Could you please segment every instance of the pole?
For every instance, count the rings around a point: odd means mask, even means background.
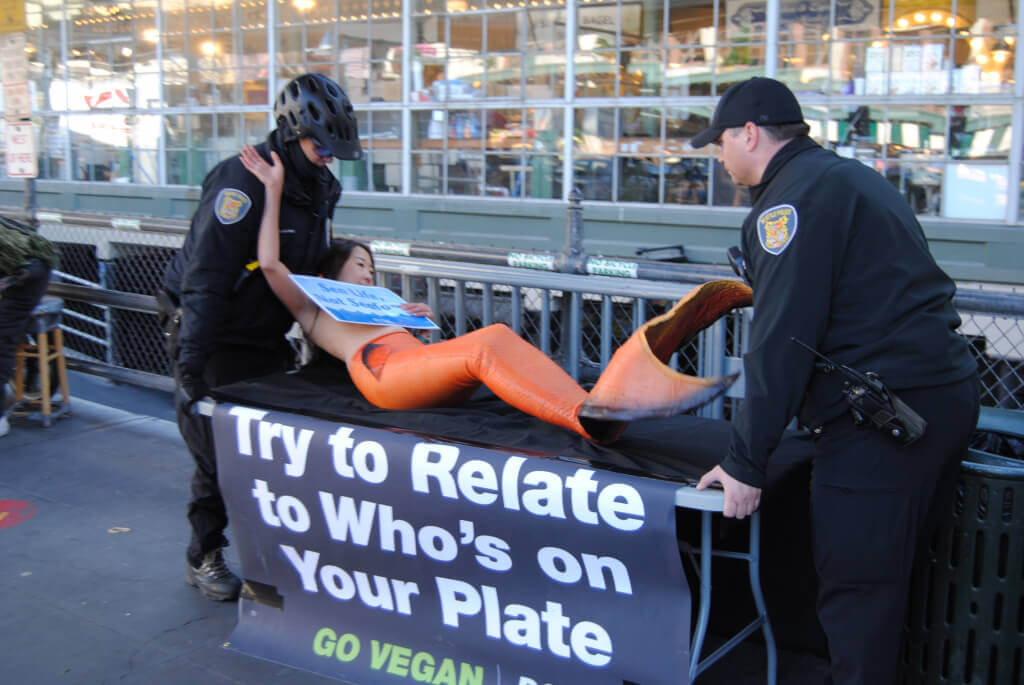
[[[573,188],[569,195],[569,204],[568,208],[566,241],[561,254],[556,257],[555,264],[556,270],[561,272],[581,274],[585,272],[585,265],[586,259],[583,247],[583,219],[582,196],[578,188]]]
[[[36,210],[37,208],[35,178],[26,178],[24,186],[24,205],[25,223],[29,224],[34,230],[38,230],[38,222],[36,218]]]

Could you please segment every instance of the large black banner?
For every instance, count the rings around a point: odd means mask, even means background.
[[[219,476],[245,578],[255,599],[243,599],[231,644],[245,653],[357,683],[425,683],[453,685],[687,684],[690,602],[675,537],[674,483],[602,471],[577,460],[529,457],[466,445],[430,441],[418,435],[331,422],[224,403],[213,415]]]

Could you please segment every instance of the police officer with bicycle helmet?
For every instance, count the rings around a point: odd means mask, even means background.
[[[270,290],[256,260],[257,239],[264,203],[264,185],[243,167],[237,155],[219,162],[204,178],[200,200],[183,246],[168,265],[158,298],[168,351],[177,386],[175,401],[180,432],[195,462],[188,513],[192,533],[187,552],[186,582],[198,588],[207,598],[223,601],[237,600],[241,582],[225,565],[221,549],[229,543],[224,534],[228,520],[219,486],[209,419],[195,413],[193,405],[213,387],[286,370],[293,357],[285,337],[293,318]],[[313,274],[330,241],[332,215],[341,195],[341,186],[327,166],[335,159],[357,160],[362,158],[356,117],[346,93],[332,80],[318,73],[306,73],[291,80],[274,100],[275,128],[256,149],[269,162],[273,151],[286,169],[280,216],[280,259],[296,274]]]

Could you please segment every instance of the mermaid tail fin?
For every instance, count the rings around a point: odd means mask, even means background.
[[[700,406],[722,395],[740,374],[719,377],[702,378],[680,373],[667,366],[672,353],[681,345],[732,309],[750,305],[752,301],[752,290],[744,284],[736,281],[719,280],[706,283],[696,288],[683,298],[669,311],[645,323],[619,348],[578,411],[579,419],[625,420],[674,415]]]

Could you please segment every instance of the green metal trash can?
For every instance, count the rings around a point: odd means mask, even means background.
[[[916,565],[911,587],[903,656],[903,685],[951,683],[970,685],[1024,685],[1024,460],[971,448],[961,467],[954,504],[947,518],[939,523],[927,556]],[[992,431],[1015,438],[1024,437],[1024,411],[983,410],[978,432]]]

